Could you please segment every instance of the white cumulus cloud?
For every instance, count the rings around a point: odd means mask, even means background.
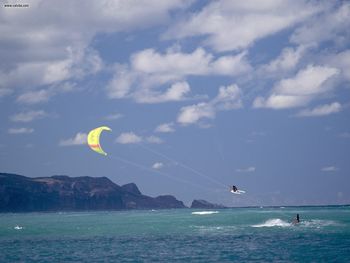
[[[198,122],[200,119],[204,118],[208,118],[213,119],[215,116],[215,110],[212,104],[203,102],[198,104],[182,107],[180,110],[180,112],[177,118],[177,122],[181,124],[186,125]]]
[[[14,122],[30,122],[34,120],[41,119],[47,116],[48,115],[45,111],[41,110],[37,110],[39,111],[34,111],[22,112],[14,115],[9,118]]]
[[[161,138],[158,137],[153,135],[145,137],[140,136],[136,134],[133,132],[124,132],[126,133],[122,133],[116,138],[116,142],[122,144],[136,144],[144,142],[152,144],[160,144],[164,142]]]
[[[35,130],[31,128],[27,128],[23,127],[21,128],[12,128],[8,129],[8,133],[11,134],[27,134],[35,132],[33,131]]]
[[[17,97],[17,102],[28,104],[34,104],[42,102],[46,102],[49,100],[50,96],[51,95],[49,90],[40,90],[38,91],[29,91],[24,93]]]
[[[119,113],[113,113],[115,114],[111,114],[104,117],[105,120],[115,120],[119,119],[123,117],[123,114]]]
[[[142,142],[142,137],[139,136],[132,132],[126,132],[121,134],[117,137],[116,142],[122,144],[136,144]]]
[[[153,169],[157,169],[157,170],[162,168],[163,166],[164,168],[164,164],[161,162],[157,162],[153,164],[152,167]]]
[[[267,108],[280,109],[306,106],[311,101],[321,94],[328,92],[333,86],[325,85],[326,81],[339,74],[339,70],[336,68],[324,66],[316,66],[310,65],[296,73],[295,77],[283,79],[275,85],[270,95],[266,99],[262,97],[257,97],[254,101],[253,106],[256,108],[266,107]]]
[[[342,108],[341,104],[337,102],[332,102],[334,103],[322,105],[316,107],[312,109],[305,109],[301,111],[296,115],[299,117],[309,117],[322,116],[329,115],[335,113],[340,112]]]
[[[204,36],[203,44],[211,47],[218,51],[227,51],[247,48],[259,39],[266,37],[291,27],[318,13],[326,8],[322,3],[310,3],[307,1],[295,1],[291,0],[281,1],[277,0],[265,1],[256,1],[252,0],[238,1],[232,1],[223,0],[219,1],[211,1],[198,12],[194,12],[186,20],[181,20],[175,25],[170,28],[164,37],[170,39],[177,39],[198,36]]]
[[[283,49],[280,55],[276,58],[260,68],[261,73],[264,74],[268,73],[271,74],[276,73],[281,73],[292,70],[296,67],[299,62],[304,54],[306,50],[305,46],[302,45],[297,48],[294,49],[289,47]]]
[[[321,168],[321,171],[326,172],[334,172],[338,171],[338,168],[334,166],[329,166]]]
[[[236,169],[237,172],[244,173],[248,173],[255,172],[256,168],[252,166],[246,168],[242,168]]]
[[[161,124],[156,127],[155,132],[164,133],[170,133],[175,131],[174,127],[174,123],[170,122],[171,123],[165,123]]]
[[[38,0],[29,2],[30,7],[22,10],[15,10],[11,8],[0,8],[1,23],[0,32],[1,37],[0,46],[0,95],[8,94],[7,90],[17,89],[21,94],[23,89],[25,94],[17,99],[21,102],[34,103],[38,101],[42,102],[46,97],[41,94],[43,100],[32,98],[28,90],[35,90],[39,87],[43,88],[69,80],[79,80],[84,77],[99,72],[104,66],[99,54],[91,46],[91,42],[98,33],[128,32],[138,29],[144,29],[154,25],[167,23],[170,17],[170,12],[184,8],[189,5],[188,1],[179,0],[159,2],[155,0],[139,1],[122,1],[107,0],[100,2],[74,1],[64,0],[52,2]],[[58,93],[45,94],[53,96]]]
[[[107,90],[109,98],[131,98],[140,103],[158,103],[170,101],[178,101],[184,99],[186,94],[188,94],[190,90],[189,84],[185,81],[188,76],[206,76],[210,75],[235,76],[250,71],[251,67],[246,58],[246,51],[236,55],[229,55],[216,58],[202,48],[198,48],[191,53],[185,53],[180,50],[174,48],[167,50],[164,54],[157,52],[153,49],[149,49],[143,50],[132,55],[130,61],[130,65],[117,65],[114,76],[107,86]]]
[[[350,81],[350,49],[347,49],[347,50],[334,54],[329,55],[324,58],[324,63],[326,63],[335,67],[341,70],[341,74],[343,79],[347,81]]]
[[[160,103],[172,101],[180,101],[185,99],[187,94],[190,92],[190,87],[188,83],[186,82],[177,82],[173,84],[172,83],[171,87],[162,93],[158,91],[154,91],[147,89],[144,90],[135,94],[135,98],[137,102],[144,103]]]
[[[350,35],[350,30],[348,25],[350,24],[350,6],[349,2],[346,1],[332,4],[325,2],[323,5],[323,12],[318,15],[319,16],[314,16],[309,20],[304,23],[298,28],[296,30],[291,37],[291,41],[295,43],[302,44],[316,44],[318,45],[326,41],[330,41],[334,42],[338,45],[342,46],[343,45],[345,46],[349,44],[349,38],[344,37]]]
[[[79,133],[76,134],[75,137],[67,139],[64,139],[59,142],[59,146],[71,146],[82,145],[87,144],[87,135],[88,134],[79,132]]]
[[[202,102],[194,105],[186,106],[181,108],[177,118],[177,122],[183,125],[187,125],[196,123],[202,119],[211,119],[215,118],[217,111],[223,110],[227,110],[236,109],[242,107],[241,92],[237,85],[233,84],[228,86],[223,86],[219,88],[219,91],[217,96],[208,102]]]

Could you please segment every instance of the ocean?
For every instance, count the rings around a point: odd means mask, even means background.
[[[31,213],[8,213],[0,214],[0,262],[252,262],[350,262],[350,206],[337,206],[335,207],[305,207],[239,208],[210,210],[199,209],[144,210],[122,211]],[[296,225],[291,224],[292,219],[299,212],[301,222]]]

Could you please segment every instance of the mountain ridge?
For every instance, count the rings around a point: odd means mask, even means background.
[[[163,195],[155,197],[146,196],[141,193],[136,184],[132,183],[120,186],[106,177],[91,177],[87,176],[73,177],[65,175],[56,175],[49,177],[27,177],[22,175],[7,173],[0,173],[0,212],[23,212],[46,211],[75,211],[98,210],[148,209],[186,208],[183,202],[170,195]]]

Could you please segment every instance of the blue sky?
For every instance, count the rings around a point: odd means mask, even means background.
[[[172,194],[188,205],[195,197],[230,206],[267,205],[350,204],[350,161],[350,120],[349,116],[350,46],[350,3],[346,1],[139,1],[106,1],[27,1],[29,7],[5,7],[4,1],[0,9],[0,170],[34,177],[61,174],[73,176],[106,176],[119,185],[135,181],[143,193],[149,195]],[[108,156],[97,155],[86,146],[86,134],[92,129],[102,125],[108,126],[113,130],[102,134],[101,143]],[[228,192],[228,186],[233,184],[248,192],[244,196],[233,195]]]

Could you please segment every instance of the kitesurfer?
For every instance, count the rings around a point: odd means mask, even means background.
[[[233,192],[237,192],[238,189],[237,188],[234,184],[231,189]]]
[[[294,218],[292,222],[293,224],[297,224],[300,223],[300,218],[298,213],[296,216],[296,218]]]

